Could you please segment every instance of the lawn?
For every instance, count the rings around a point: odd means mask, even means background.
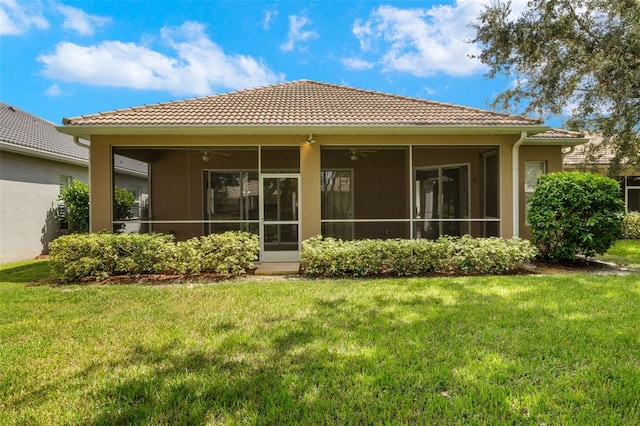
[[[619,240],[603,255],[598,257],[598,259],[624,266],[640,267],[640,240]]]
[[[469,277],[361,280],[264,280],[244,279],[214,284],[198,283],[162,285],[99,285],[31,286],[28,282],[47,273],[46,261],[4,266],[0,271],[0,424],[386,424],[640,424],[640,275],[600,276],[582,274],[545,276]]]

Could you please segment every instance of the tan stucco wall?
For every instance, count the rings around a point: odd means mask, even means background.
[[[91,171],[92,187],[92,231],[111,228],[111,200],[109,184],[111,180],[111,147],[186,147],[253,146],[286,145],[300,147],[302,198],[302,237],[306,238],[320,232],[320,147],[325,146],[388,146],[429,145],[443,147],[442,151],[430,153],[431,159],[423,164],[452,164],[461,162],[450,148],[456,145],[467,147],[477,146],[471,166],[471,186],[473,211],[472,215],[477,217],[480,212],[479,192],[472,181],[480,182],[480,154],[490,147],[499,148],[501,199],[500,197],[501,235],[506,238],[512,236],[512,145],[520,138],[520,134],[493,136],[452,135],[448,136],[359,136],[314,134],[315,144],[310,146],[305,143],[308,134],[291,136],[93,136],[91,153],[94,166]],[[166,194],[156,194],[154,188],[163,188],[163,192],[170,192],[176,207],[181,206],[180,216],[196,220],[202,217],[201,174],[203,168],[193,167],[190,173],[184,176],[188,153],[179,154],[174,159],[164,158],[161,151],[154,149],[151,169],[152,175],[152,198],[166,197]],[[524,161],[528,158],[535,159],[548,155],[548,170],[561,170],[561,153],[559,147],[536,147],[522,146],[520,150],[520,170],[522,175]],[[405,179],[401,178],[391,184],[394,190],[388,189],[388,197],[397,197],[400,193],[402,199],[387,208],[397,209],[400,216],[408,216],[409,205],[406,196],[409,180],[408,173]],[[384,171],[390,161],[406,167],[407,156],[393,158],[380,155],[368,158],[374,162],[380,161],[375,171]],[[165,213],[157,210],[152,212],[155,220],[159,220]],[[521,190],[521,223],[523,223],[524,207],[523,195]],[[176,169],[170,173],[160,173],[163,167]],[[389,229],[371,230],[376,235]],[[525,231],[525,226],[520,226],[521,233]],[[521,176],[519,186],[524,184]],[[190,193],[198,195],[189,198]],[[386,200],[382,196],[376,200]],[[193,191],[199,186],[198,192]]]

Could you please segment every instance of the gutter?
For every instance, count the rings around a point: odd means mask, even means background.
[[[78,136],[74,136],[73,139],[74,142],[77,146],[88,149],[90,148],[90,145],[80,142],[80,137]]]
[[[513,221],[512,237],[519,237],[519,197],[519,148],[526,140],[528,135],[526,131],[522,131],[520,139],[512,146],[512,183],[513,213],[512,221]]]
[[[475,135],[499,135],[516,134],[525,131],[529,134],[543,133],[551,127],[542,125],[429,125],[334,125],[313,124],[309,125],[223,125],[215,126],[207,125],[203,126],[181,125],[140,125],[136,126],[126,125],[73,125],[55,126],[59,132],[88,139],[95,135],[131,136],[146,135],[179,136],[196,135],[220,135],[224,136],[243,135],[275,135],[273,136],[318,134],[331,135]]]
[[[0,142],[0,151],[4,151],[11,152],[28,156],[61,162],[74,165],[78,165],[86,167],[88,166],[88,159],[83,159],[71,157],[42,150],[3,142]]]

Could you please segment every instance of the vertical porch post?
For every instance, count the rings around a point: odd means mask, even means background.
[[[301,233],[302,241],[321,233],[321,197],[320,193],[321,179],[321,164],[320,145],[317,143],[312,144],[302,143],[300,148],[301,188],[302,217],[301,224],[302,229]]]
[[[90,232],[96,232],[105,230],[111,232],[112,230],[112,213],[113,181],[112,174],[113,168],[112,163],[111,146],[107,143],[100,143],[92,139],[90,150],[90,165],[89,169],[90,181]]]

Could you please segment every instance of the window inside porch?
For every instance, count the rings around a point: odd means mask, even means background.
[[[393,147],[323,147],[321,159],[322,166],[321,187],[322,235],[344,239],[381,238],[425,238],[434,239],[442,235],[458,236],[468,234],[475,236],[498,236],[500,227],[499,209],[500,201],[499,190],[500,174],[497,148],[492,146],[472,147],[433,147],[415,146]]]

